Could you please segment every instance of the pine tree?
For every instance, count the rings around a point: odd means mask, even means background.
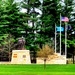
[[[1,41],[0,45],[1,51],[3,50],[4,51],[3,54],[6,53],[4,52],[8,52],[8,50],[6,51],[5,47],[4,46],[8,44],[4,43],[8,40],[4,41],[4,40],[9,38],[10,37],[7,38],[7,35],[11,34],[12,35],[16,38],[20,36],[22,36],[21,31],[22,29],[23,31],[23,25],[22,27],[23,22],[22,24],[23,19],[20,19],[23,17],[22,14],[19,14],[19,10],[16,4],[15,2],[14,4],[14,0],[9,1],[11,0],[4,1],[6,0],[2,0],[1,3],[0,8],[1,6],[0,12],[1,10],[0,14],[1,18],[0,16],[0,43]],[[4,55],[6,56],[9,54],[7,53]],[[8,58],[7,56],[6,58]],[[14,38],[13,37],[13,39],[14,39]],[[10,49],[9,48],[9,50],[10,50]]]
[[[41,33],[41,38],[43,38],[45,44],[46,42],[49,43],[51,38],[54,38],[54,34],[55,30],[54,32],[55,27],[55,23],[58,23],[59,21],[58,22],[59,18],[58,20],[59,15],[58,10],[59,12],[58,8],[59,10],[59,0],[43,0],[42,9],[42,15],[41,19],[42,21],[40,35]]]
[[[74,24],[74,20],[71,18],[74,17],[73,9],[74,3],[72,0],[64,0],[64,6],[62,10],[60,11],[65,11],[61,13],[63,14],[61,15],[66,16],[70,19],[69,20],[68,26],[71,26],[71,29],[68,29],[67,32],[67,49],[68,47],[67,53],[67,57],[69,57],[71,55],[73,58],[73,64],[74,62],[74,45],[75,41],[74,40],[75,34],[73,34],[71,33],[75,31],[75,30],[74,26],[75,28]],[[70,50],[71,49],[73,50]]]
[[[37,21],[38,21],[38,17],[37,17],[40,14],[37,12],[36,9],[39,9],[39,6],[40,6],[40,1],[38,0],[36,1],[36,0],[24,0],[24,2],[22,2],[22,8],[26,9],[28,11],[25,14],[27,14],[27,16],[24,16],[24,18],[27,18],[27,22],[24,22],[24,23],[27,23],[27,25],[29,27],[27,31],[25,27],[25,31],[26,31],[26,41],[27,41],[27,45],[34,45],[35,44],[35,37],[36,37],[36,34],[35,34],[36,33],[36,28],[37,28]],[[31,23],[31,26],[30,26],[30,23]],[[26,26],[26,24],[25,25]],[[31,38],[31,39],[30,38]],[[30,40],[29,39],[30,39]]]

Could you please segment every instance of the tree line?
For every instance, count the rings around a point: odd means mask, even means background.
[[[50,45],[52,47],[54,47],[54,39],[55,37],[54,38],[55,32],[55,22],[59,27],[60,23],[60,14],[61,12],[62,16],[67,16],[69,18],[69,22],[68,25],[69,23],[74,31],[75,29],[74,23],[75,13],[72,13],[74,9],[73,10],[74,4],[75,3],[71,0],[64,0],[64,2],[63,2],[60,0],[43,0],[41,3],[40,0],[24,0],[20,2],[16,2],[13,0],[0,0],[0,57],[1,59],[0,60],[4,60],[2,59],[3,57],[5,61],[6,60],[10,60],[12,50],[15,48],[15,43],[19,40],[17,39],[23,36],[24,37],[26,41],[25,48],[30,50],[33,51],[33,56],[35,57],[36,50],[38,50],[38,47],[42,47],[42,45],[46,44],[46,43]],[[72,31],[70,31],[68,30],[68,42],[67,40],[68,44],[67,46],[68,48],[68,52],[69,56],[73,54],[74,52],[74,50],[70,50],[73,46],[74,48],[74,35],[69,35]],[[65,44],[63,36],[65,35],[63,33],[62,35],[62,39],[63,37],[62,44],[63,45],[64,45]],[[21,12],[22,9],[25,9],[25,12]],[[37,10],[41,11],[41,15],[38,11]],[[64,23],[62,23],[62,26],[64,26]],[[64,47],[62,46],[62,47],[63,49]],[[6,56],[7,58],[7,59],[5,58]],[[59,34],[58,35],[59,37]],[[59,44],[59,41],[58,42]]]

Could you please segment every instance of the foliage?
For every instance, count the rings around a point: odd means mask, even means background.
[[[17,38],[24,36],[26,41],[26,48],[27,48],[31,50],[34,49],[32,50],[37,50],[38,46],[42,47],[43,44],[48,43],[53,47],[54,46],[53,44],[54,40],[55,28],[55,22],[57,26],[58,25],[60,24],[60,12],[62,16],[67,16],[69,19],[69,23],[67,23],[71,25],[73,30],[75,30],[75,24],[74,26],[75,22],[74,19],[75,17],[75,13],[73,12],[71,11],[73,11],[74,3],[72,0],[64,0],[64,2],[63,2],[60,0],[43,0],[42,4],[40,1],[41,0],[24,0],[19,3],[15,3],[14,0],[0,0],[0,41],[4,39],[2,38],[6,38],[5,34],[9,34],[14,35],[15,40],[15,42]],[[71,35],[71,31],[68,30],[68,34],[67,36],[69,37],[67,42],[68,42],[67,44],[70,49],[71,47],[70,43],[71,44],[73,45],[75,42],[74,43],[74,38],[75,36],[71,36],[70,38],[69,32]],[[63,41],[62,39],[62,44],[66,44],[64,42],[64,33],[62,36]],[[25,12],[21,12],[22,8],[23,8],[27,11]],[[0,44],[0,47],[3,43],[4,44],[3,40]],[[66,25],[63,22],[62,21],[62,26]],[[42,13],[40,14],[38,11],[38,10]],[[59,39],[57,40],[59,44]],[[50,39],[53,38],[53,40]],[[37,11],[36,9],[37,9],[38,9]],[[72,18],[73,16],[74,18]],[[64,47],[63,48],[64,50]]]
[[[39,14],[40,13],[35,10],[38,9],[39,9],[40,5],[40,1],[39,0],[35,1],[37,0],[25,0],[21,2],[21,7],[27,10],[27,11],[23,13],[27,15],[26,17],[24,14],[25,21],[23,22],[24,24],[25,29],[24,27],[25,31],[25,34],[24,35],[26,39],[26,46],[29,46],[30,50],[31,50],[32,45],[35,46],[36,46],[36,40],[40,38],[37,37],[37,32],[36,34],[37,28],[37,24],[39,17],[37,17]],[[26,24],[27,22],[27,29],[26,29],[25,25],[26,26],[25,22]],[[29,47],[27,47],[27,48],[28,48]],[[36,47],[34,47],[34,48],[35,48]]]
[[[20,18],[23,18],[23,14],[19,14],[19,8],[18,8],[16,3],[14,3],[14,0],[10,1],[10,0],[9,1],[7,0],[4,4],[3,8],[2,6],[1,8],[1,12],[0,17],[1,15],[0,20],[0,34],[8,34],[9,33],[15,36],[16,37],[23,36],[21,34],[21,30],[23,30],[23,26],[22,25],[23,19]],[[2,3],[3,3],[3,2],[2,1]],[[1,3],[1,5],[2,5],[2,4]]]
[[[43,38],[44,42],[43,44],[47,43],[45,42],[49,43],[52,37],[53,38],[54,38],[55,28],[55,23],[58,23],[59,21],[59,10],[58,12],[59,6],[59,0],[43,0],[42,7],[41,12],[42,10],[42,15],[40,19],[41,19],[41,24],[38,25],[40,25],[40,29],[39,34],[40,34],[40,38]]]
[[[44,46],[44,44],[42,48],[41,47],[39,51],[37,51],[37,56],[44,58],[48,58],[48,55],[52,54],[51,55],[54,53],[54,50],[47,45]]]
[[[62,14],[63,16],[67,16],[69,18],[69,23],[67,25],[70,25],[71,26],[71,30],[67,30],[67,48],[69,49],[67,50],[67,58],[69,56],[69,54],[72,55],[72,57],[74,57],[74,43],[75,43],[75,40],[74,37],[75,37],[75,34],[72,34],[73,31],[75,30],[74,21],[72,17],[74,17],[74,14],[73,11],[74,9],[73,8],[74,7],[74,2],[72,0],[65,0],[64,3],[65,5],[62,11],[64,11],[64,12],[62,12]],[[71,49],[73,49],[71,50]],[[74,58],[73,59],[74,60]],[[73,62],[74,63],[74,61]],[[64,10],[65,10],[65,11]]]
[[[41,47],[39,51],[37,51],[37,56],[42,58],[44,61],[44,69],[46,67],[45,64],[46,64],[46,60],[47,60],[49,55],[53,55],[54,53],[54,52],[53,48],[52,48],[47,45],[43,45],[42,48]]]
[[[1,51],[0,55],[1,54],[0,56],[2,60],[3,58],[3,57],[7,60],[8,58],[10,62],[11,58],[11,53],[14,48],[15,50],[15,43],[14,45],[15,40],[11,34],[6,34],[5,39],[4,37],[1,41],[1,47],[0,45],[1,49],[0,51]]]

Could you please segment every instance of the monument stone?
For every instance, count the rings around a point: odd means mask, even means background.
[[[30,51],[28,50],[14,50],[13,49],[12,54],[11,64],[31,64],[30,57]]]

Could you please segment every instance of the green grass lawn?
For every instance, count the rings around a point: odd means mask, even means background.
[[[47,65],[45,70],[43,65],[29,64],[31,65],[0,65],[0,75],[75,75],[75,65],[71,64],[63,65]]]

